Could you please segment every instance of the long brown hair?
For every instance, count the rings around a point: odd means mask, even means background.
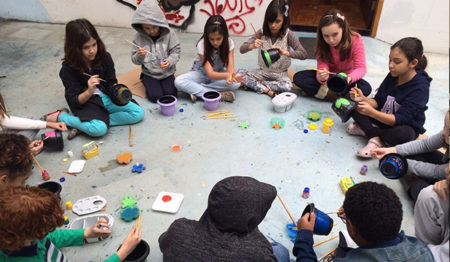
[[[204,28],[204,32],[202,36],[204,43],[204,60],[202,64],[204,66],[207,60],[213,67],[214,64],[212,58],[212,56],[214,49],[209,40],[208,36],[209,34],[217,32],[223,36],[223,40],[221,45],[218,51],[225,68],[228,64],[229,46],[229,39],[228,41],[229,35],[227,25],[225,20],[222,16],[218,15],[213,16],[209,17],[205,24]]]
[[[336,9],[331,9],[323,14],[319,22],[317,29],[317,41],[314,55],[316,58],[329,63],[333,63],[332,55],[330,50],[330,46],[326,43],[323,37],[322,30],[323,27],[328,26],[335,23],[342,29],[342,38],[340,42],[337,46],[339,50],[340,61],[343,61],[349,58],[351,53],[352,37],[357,34],[351,30],[347,21],[347,20],[342,12]]]
[[[65,54],[64,59],[72,69],[82,72],[87,72],[88,68],[84,59],[82,52],[83,45],[87,42],[93,37],[97,42],[97,53],[93,63],[102,63],[106,56],[106,49],[104,44],[100,38],[96,30],[92,24],[86,19],[77,19],[71,21],[66,25],[65,40],[64,50]]]
[[[276,38],[281,38],[285,35],[287,30],[289,26],[289,20],[288,7],[287,2],[286,4],[284,0],[273,0],[273,1],[269,3],[266,10],[263,25],[263,35],[267,36],[268,37],[272,37],[271,32],[269,26],[269,22],[272,23],[277,19],[279,13],[283,15],[283,21],[282,26],[280,29]]]
[[[53,231],[64,224],[63,210],[60,204],[60,198],[52,192],[36,187],[13,187],[0,193],[0,228],[0,250],[8,250],[13,251],[22,248],[25,240],[32,240],[43,239],[48,233]]]

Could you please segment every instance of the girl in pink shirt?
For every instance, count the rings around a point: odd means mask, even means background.
[[[371,94],[371,87],[369,83],[362,79],[366,72],[365,53],[363,39],[359,34],[351,30],[347,21],[343,13],[335,8],[324,13],[319,23],[317,31],[317,42],[315,52],[315,56],[317,60],[317,67],[320,71],[308,70],[297,72],[294,76],[294,83],[301,88],[306,95],[313,95],[317,98],[333,101],[337,98],[337,94],[327,88],[327,81],[331,72],[339,73],[343,72],[347,74],[347,80],[351,88],[356,85],[361,89],[365,96]]]

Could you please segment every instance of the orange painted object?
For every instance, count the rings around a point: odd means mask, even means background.
[[[272,124],[272,128],[276,128],[274,129],[278,130],[283,127],[279,124],[277,123],[276,122],[273,126]]]
[[[125,165],[130,163],[132,159],[132,155],[129,153],[122,153],[124,154],[117,155],[117,162],[120,164],[125,164]]]
[[[175,152],[179,152],[181,148],[180,145],[175,144],[171,146],[171,150]]]

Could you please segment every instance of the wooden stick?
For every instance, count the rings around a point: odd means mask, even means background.
[[[224,119],[233,118],[237,118],[237,116],[222,116],[224,117],[217,116],[219,117],[215,117],[207,118],[208,119]]]
[[[132,127],[130,124],[129,127],[129,146],[132,147],[133,147],[132,131]]]
[[[147,50],[146,50],[143,48],[128,40],[124,40],[126,41],[132,45],[138,48],[143,49],[148,53],[151,54],[151,52]]]
[[[214,111],[208,111],[204,113],[206,114],[216,113],[225,112],[229,112],[229,110],[218,110]]]
[[[44,173],[44,170],[39,163],[33,154],[31,154],[32,157],[35,162],[38,166],[42,173]]]
[[[328,239],[317,243],[312,246],[315,247],[327,242],[334,239],[338,237],[340,235],[335,235],[337,236],[334,236]]]
[[[338,249],[336,248],[334,248],[334,249],[328,252],[320,258],[317,260],[319,261],[323,259],[330,254],[336,250]]]
[[[281,198],[279,194],[277,194],[277,196],[284,208],[290,217],[296,227],[297,227],[297,224],[293,217],[285,205]]]
[[[337,214],[339,212],[336,211],[334,212],[332,212],[324,213],[328,215],[329,214]]]
[[[84,73],[82,74],[90,77],[92,77],[94,76],[86,73]],[[107,82],[107,81],[99,77],[97,77],[100,81]]]

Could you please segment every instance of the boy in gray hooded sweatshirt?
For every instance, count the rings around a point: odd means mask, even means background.
[[[144,0],[139,5],[132,18],[132,26],[137,32],[133,41],[140,48],[133,46],[131,58],[132,62],[142,66],[142,70],[141,79],[145,87],[148,100],[155,103],[160,96],[169,95],[177,96],[177,90],[174,84],[174,75],[176,68],[176,64],[180,58],[181,48],[179,41],[175,33],[169,26],[163,12],[159,6],[156,0]]]

